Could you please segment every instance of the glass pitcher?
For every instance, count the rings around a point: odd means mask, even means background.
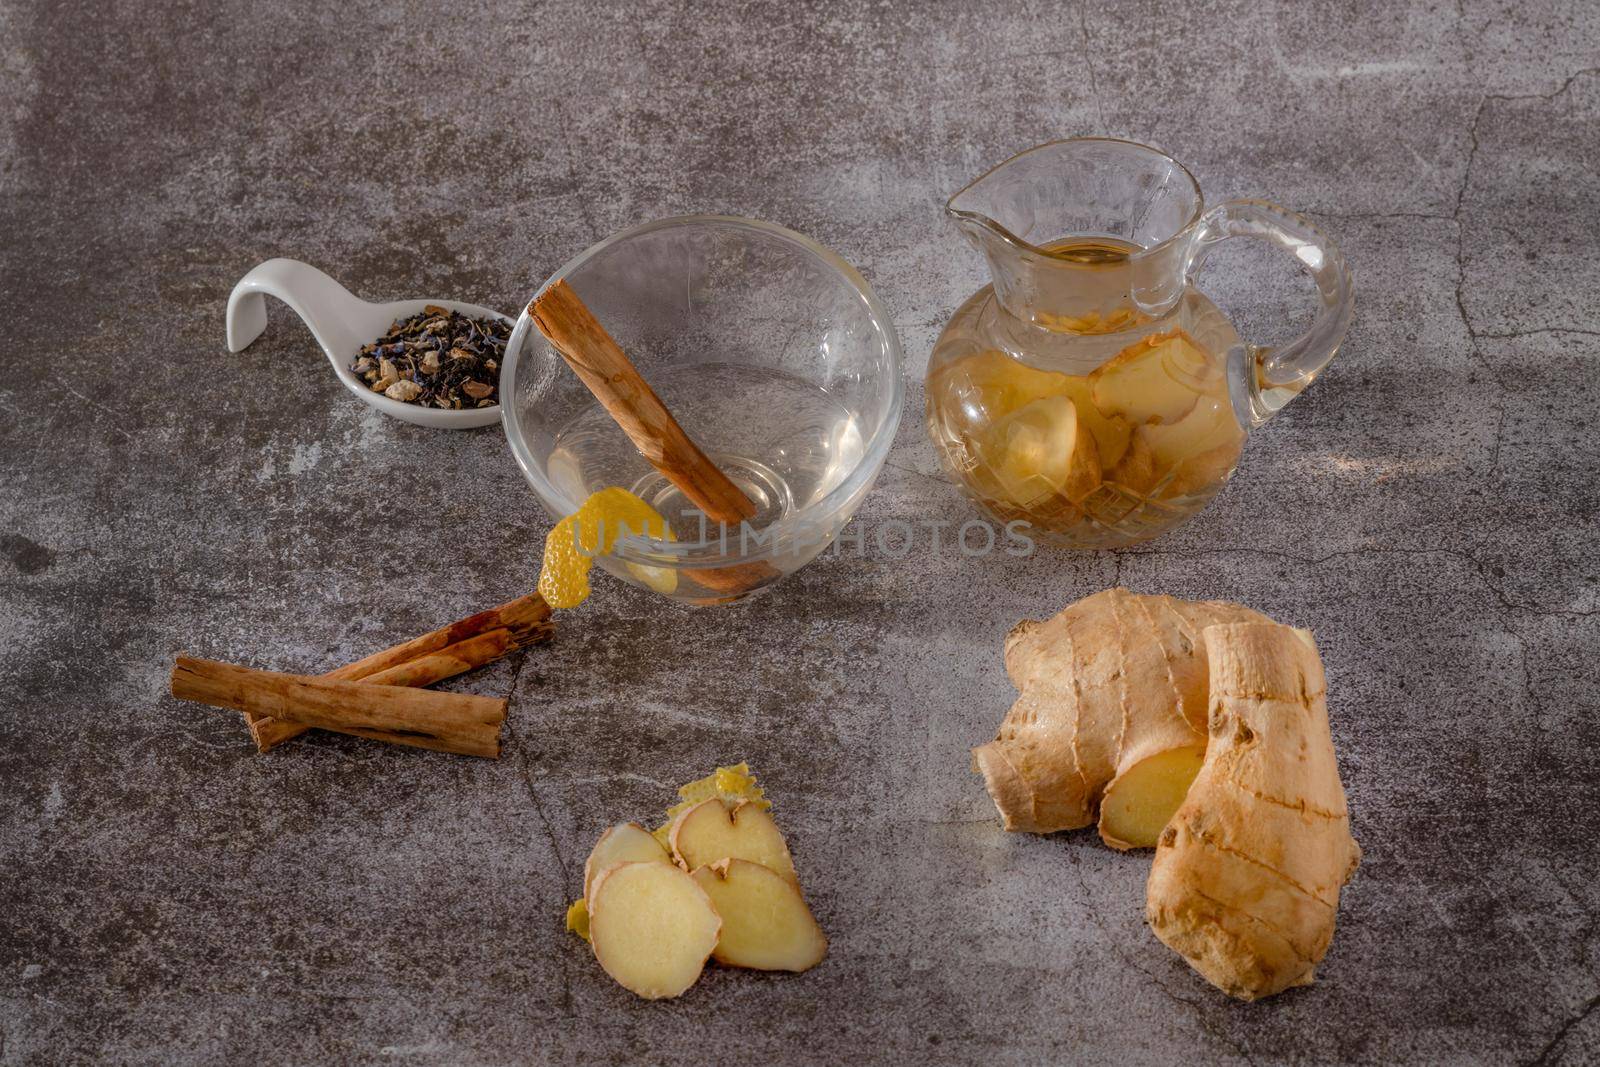
[[[1247,431],[1262,424],[1310,383],[1335,355],[1352,315],[1352,276],[1336,247],[1305,218],[1262,200],[1234,200],[1206,210],[1196,180],[1181,164],[1153,148],[1115,139],[1081,138],[1043,144],[1009,159],[962,189],[946,205],[950,216],[987,259],[993,280],[958,308],[934,345],[926,382],[928,428],[946,469],[980,505],[1002,522],[1026,520],[1039,540],[1075,547],[1109,548],[1146,540],[1179,525],[1216,496],[1236,465]],[[1286,346],[1269,348],[1243,342],[1220,309],[1193,286],[1210,247],[1239,234],[1261,237],[1293,254],[1314,278],[1322,302],[1310,330]]]

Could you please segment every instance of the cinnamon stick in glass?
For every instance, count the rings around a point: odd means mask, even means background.
[[[622,349],[565,280],[558,280],[536,297],[527,310],[535,325],[625,433],[641,455],[685,494],[710,520],[733,528],[756,516],[758,510],[745,492],[722,472],[690,438]],[[698,582],[719,591],[733,593],[752,588],[778,575],[775,568],[763,561],[688,571]]]
[[[612,337],[565,280],[558,280],[536,298],[528,310],[536,326],[603,406],[646,459],[676,485],[711,520],[732,526],[757,515],[753,502],[692,441]]]
[[[170,679],[174,697],[315,727],[353,733],[402,744],[474,756],[498,757],[499,735],[508,705],[505,699],[271,672],[220,662],[179,656]]]

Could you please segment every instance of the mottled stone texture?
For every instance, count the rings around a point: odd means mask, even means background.
[[[125,3],[13,0],[0,6],[0,456],[0,1062],[850,1062],[1593,1061],[1600,1056],[1600,858],[1597,366],[1600,343],[1600,8],[1591,3],[1238,0],[1203,11],[1170,2],[705,4]],[[1189,527],[1134,551],[1007,558],[825,559],[747,607],[691,614],[604,579],[595,602],[563,621],[559,641],[473,675],[460,687],[512,697],[507,747],[493,763],[318,735],[258,757],[236,718],[164,695],[176,651],[317,671],[527,589],[547,525],[496,429],[453,435],[392,422],[357,405],[281,305],[261,342],[234,357],[222,345],[229,286],[258,260],[281,253],[317,263],[367,297],[452,296],[512,309],[566,258],[623,225],[688,210],[757,215],[810,233],[860,267],[895,314],[906,348],[907,417],[865,519],[966,516],[921,430],[922,370],[941,321],[985,276],[940,217],[941,200],[985,167],[1034,142],[1103,131],[1161,145],[1192,165],[1211,196],[1266,195],[1311,213],[1340,240],[1358,274],[1359,311],[1344,354],[1309,392],[1253,438],[1231,487]],[[1342,767],[1365,857],[1316,985],[1255,1006],[1229,1003],[1155,940],[1141,922],[1146,859],[1109,852],[1087,833],[1038,838],[1002,834],[965,753],[988,736],[1012,697],[999,660],[1005,630],[1116,581],[1142,591],[1237,599],[1320,634]],[[601,825],[658,809],[676,782],[741,757],[765,773],[833,949],[826,964],[799,978],[715,971],[681,1001],[645,1004],[611,984],[560,922]],[[1285,337],[1306,317],[1307,289],[1262,248],[1229,248],[1208,268],[1207,285],[1257,337]]]

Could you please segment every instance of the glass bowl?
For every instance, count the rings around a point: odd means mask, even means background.
[[[624,537],[598,565],[622,580],[691,604],[724,603],[749,597],[817,557],[846,525],[880,471],[898,426],[903,398],[900,345],[889,315],[861,276],[838,256],[804,236],[768,222],[724,216],[682,216],[648,223],[615,234],[578,255],[545,283],[565,279],[615,339],[696,443],[751,497],[758,514],[736,529],[710,521],[640,454],[534,325],[525,307],[508,343],[500,384],[505,430],[518,464],[547,511],[557,519],[574,512],[593,491],[613,485],[633,491],[666,517],[675,540]]]

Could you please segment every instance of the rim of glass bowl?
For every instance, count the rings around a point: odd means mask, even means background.
[[[897,432],[903,406],[902,349],[890,315],[863,276],[839,255],[812,239],[780,225],[747,217],[711,214],[691,214],[663,218],[626,228],[591,246],[562,265],[536,292],[534,299],[596,255],[620,241],[657,230],[712,223],[756,230],[794,244],[828,264],[853,288],[876,326],[888,353],[889,408],[854,469],[822,499],[762,530],[762,543],[746,554],[716,551],[714,542],[700,545],[635,538],[619,540],[610,556],[617,560],[649,565],[697,568],[763,560],[773,555],[789,534],[803,526],[798,517],[830,515],[863,487],[882,465]],[[522,434],[514,398],[516,359],[508,359],[501,368],[499,391],[502,402],[502,422],[510,448],[525,477],[548,512],[558,504],[557,520],[576,511],[583,501],[572,500],[554,486],[534,460]],[[517,317],[507,351],[520,353],[529,332],[535,330],[527,310],[530,300]]]

